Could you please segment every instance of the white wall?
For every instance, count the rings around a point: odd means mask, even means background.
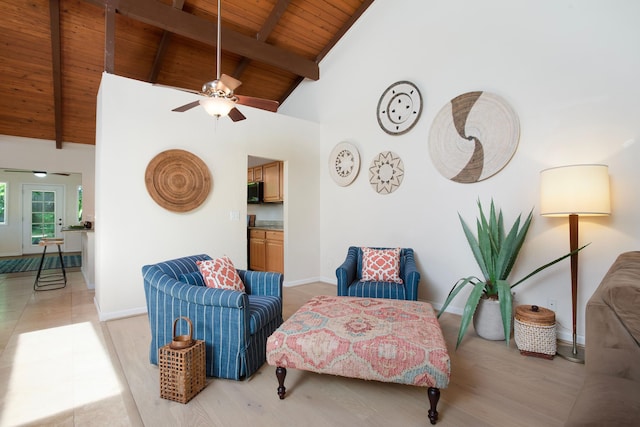
[[[240,107],[248,120],[234,123],[226,117],[216,122],[199,107],[185,113],[173,113],[171,109],[194,100],[194,95],[103,73],[98,100],[96,156],[96,191],[100,196],[96,203],[96,300],[102,320],[145,311],[145,303],[141,271],[143,265],[188,255],[206,253],[214,257],[227,254],[238,268],[246,268],[247,235],[246,230],[246,172],[248,154],[285,161],[286,199],[284,206],[285,240],[285,283],[289,285],[317,280],[319,276],[319,175],[318,124],[246,107]],[[188,213],[173,213],[159,206],[150,197],[145,186],[145,171],[148,164],[156,155],[168,149],[183,149],[195,154],[209,167],[213,182],[211,193],[200,207]],[[233,212],[238,212],[239,221],[230,219]]]
[[[83,198],[83,220],[93,220],[95,202],[94,183],[94,164],[95,146],[65,142],[62,149],[55,149],[55,141],[42,140],[0,135],[0,167],[12,169],[41,170],[53,172],[70,172],[82,174]],[[18,210],[12,208],[9,212],[10,223],[5,226],[0,226],[0,256],[18,255],[22,254],[22,244],[21,235],[22,227],[21,220],[22,206],[18,206]],[[21,184],[26,183],[39,183],[58,184],[69,180],[53,175],[43,179],[31,180],[15,175],[24,175],[12,173],[0,177],[0,181],[8,182],[12,188],[9,201],[15,208],[16,203],[20,204],[18,194],[13,190],[17,188],[21,191]],[[75,185],[66,183],[66,193],[67,205],[65,211],[66,218],[65,225],[75,224]],[[65,245],[65,250],[72,251],[80,251],[80,235],[64,235],[70,245]]]
[[[568,219],[539,217],[539,171],[548,167],[580,163],[602,163],[610,165],[612,216],[580,219],[580,243],[593,243],[580,253],[578,334],[583,342],[585,304],[619,252],[640,249],[640,200],[634,185],[639,182],[640,136],[640,28],[637,24],[640,3],[633,1],[544,1],[377,0],[322,62],[319,82],[304,81],[279,111],[321,123],[320,151],[321,273],[324,280],[335,282],[335,268],[343,261],[348,245],[413,246],[422,276],[419,297],[441,305],[454,282],[460,277],[480,274],[460,227],[458,212],[469,222],[475,221],[477,198],[488,204],[493,197],[510,223],[519,214],[534,209],[534,220],[512,278],[517,280],[535,268],[568,251]],[[428,151],[428,132],[437,112],[456,95],[478,90],[493,92],[507,100],[519,116],[521,128],[519,147],[509,164],[497,175],[476,184],[459,184],[443,178],[433,166]],[[420,120],[410,132],[401,136],[389,136],[378,127],[375,112],[379,97],[390,84],[407,79],[418,85],[425,105]],[[571,317],[570,271],[568,259],[515,288],[519,303],[547,306],[549,299],[556,299],[561,338],[570,339]],[[367,170],[375,154],[389,149],[401,155],[406,169],[403,185],[391,195],[380,196],[369,187]],[[350,141],[361,151],[361,173],[351,186],[343,188],[333,183],[326,164],[331,150],[340,141]],[[452,310],[459,312],[465,299],[459,298]]]

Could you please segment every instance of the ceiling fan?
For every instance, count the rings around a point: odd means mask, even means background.
[[[236,104],[245,105],[273,112],[277,112],[279,102],[276,101],[234,94],[234,90],[242,84],[242,82],[232,77],[225,74],[220,75],[221,51],[221,0],[217,1],[217,37],[216,80],[205,83],[202,88],[201,92],[188,91],[206,97],[171,110],[175,112],[185,112],[201,104],[208,114],[217,118],[228,115],[234,122],[246,119],[246,117],[236,108]]]
[[[71,173],[57,172],[50,172],[39,170],[28,170],[8,169],[4,169],[3,171],[7,173],[27,173],[32,174],[38,177],[44,177],[48,175],[46,174],[65,176],[69,176],[70,174]]]

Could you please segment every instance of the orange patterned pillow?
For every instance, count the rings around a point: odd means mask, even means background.
[[[245,287],[238,274],[232,262],[227,256],[223,256],[223,257],[212,260],[197,261],[196,263],[203,277],[207,287],[245,292]]]
[[[363,247],[362,262],[362,272],[361,276],[363,281],[381,281],[403,283],[399,275],[399,268],[400,248],[390,249],[375,249]]]

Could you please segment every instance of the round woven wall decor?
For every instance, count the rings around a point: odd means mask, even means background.
[[[339,186],[348,186],[353,182],[359,173],[360,161],[359,152],[355,146],[347,142],[341,142],[335,146],[330,155],[329,160],[329,169],[330,175]]]
[[[209,194],[212,182],[209,170],[206,165],[200,158],[189,152],[177,149],[173,149],[162,152],[153,158],[148,164],[145,175],[146,188],[150,195],[157,204],[168,210],[176,212],[185,212],[195,209],[205,201]]]
[[[404,164],[401,158],[395,152],[387,151],[378,154],[372,161],[369,168],[369,182],[373,189],[379,194],[385,195],[394,192],[402,183],[404,176]]]
[[[512,108],[500,97],[490,93],[478,91],[465,93],[453,99],[442,108],[434,120],[429,135],[429,149],[433,164],[444,177],[459,183],[473,183],[489,178],[501,170],[509,162],[516,150],[519,138],[519,120]]]

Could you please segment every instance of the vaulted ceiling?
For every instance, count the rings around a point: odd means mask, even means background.
[[[138,80],[199,91],[204,83],[216,78],[217,0],[1,0],[0,5],[0,134],[51,140],[61,149],[64,142],[95,144],[96,99],[102,71]],[[282,103],[303,79],[320,79],[318,64],[374,0],[221,0],[221,72],[241,80],[242,84],[235,92],[240,95],[276,100]]]

